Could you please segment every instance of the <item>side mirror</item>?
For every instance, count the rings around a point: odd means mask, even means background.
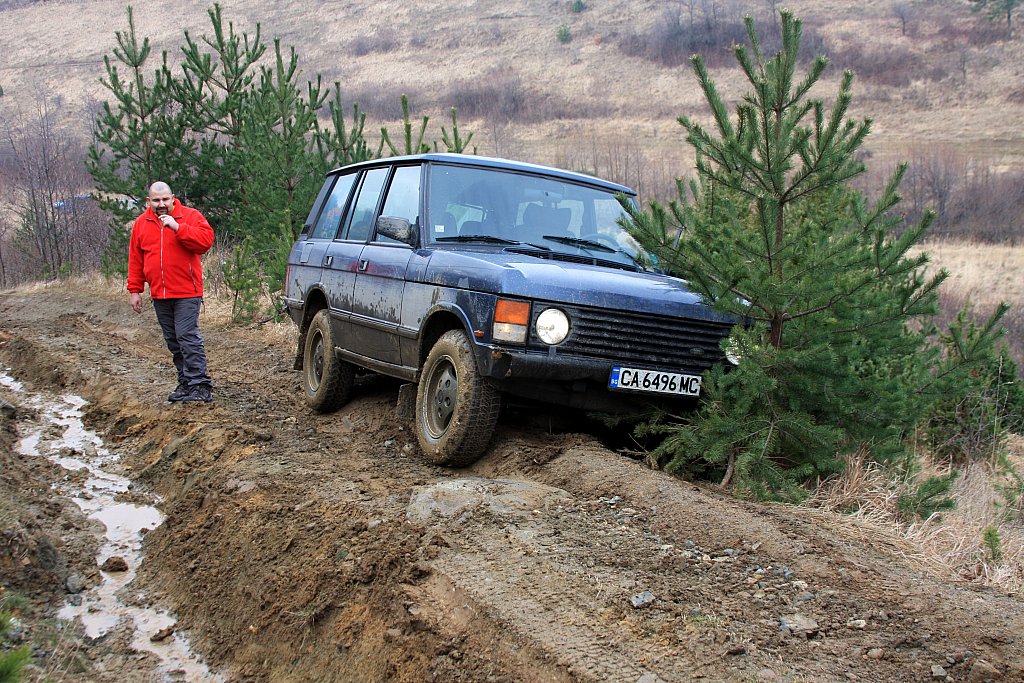
[[[406,218],[383,216],[379,216],[376,220],[375,226],[377,233],[384,236],[409,245],[414,246],[416,234],[411,223]]]

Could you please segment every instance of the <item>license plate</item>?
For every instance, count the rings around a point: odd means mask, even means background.
[[[696,397],[700,392],[702,376],[617,366],[612,368],[608,388],[613,389]]]

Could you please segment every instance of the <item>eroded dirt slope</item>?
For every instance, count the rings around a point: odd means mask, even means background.
[[[507,415],[488,454],[471,469],[451,472],[418,460],[414,437],[395,415],[397,384],[380,378],[363,380],[352,403],[331,416],[317,416],[304,406],[289,354],[258,331],[203,324],[218,399],[211,405],[164,404],[174,376],[151,310],[136,318],[124,298],[49,288],[0,295],[0,362],[28,386],[72,391],[88,398],[87,420],[122,457],[123,474],[164,497],[165,524],[145,537],[146,557],[135,587],[176,611],[183,628],[211,666],[232,681],[805,681],[1024,680],[1024,607],[1018,600],[991,592],[968,590],[927,573],[899,541],[819,513],[744,503],[663,475],[604,448],[596,438],[522,412]],[[61,559],[47,559],[50,573],[89,554],[76,544],[57,544]]]

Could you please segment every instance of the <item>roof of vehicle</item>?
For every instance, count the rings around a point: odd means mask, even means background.
[[[585,174],[552,167],[498,158],[456,153],[429,153],[425,154],[388,157],[361,162],[334,169],[331,174],[371,166],[398,164],[413,162],[434,162],[544,175],[551,177],[600,187],[612,192],[620,192],[632,196],[638,194],[632,189],[623,185]]]

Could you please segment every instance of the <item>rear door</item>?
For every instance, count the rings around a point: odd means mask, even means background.
[[[330,242],[334,239],[338,224],[336,218],[332,229],[326,216],[329,211],[324,201],[329,195],[333,201],[332,190],[335,186],[337,178],[332,176],[326,179],[300,237],[289,256],[289,266],[285,294],[290,306],[301,306],[310,290],[321,282],[323,262]]]

